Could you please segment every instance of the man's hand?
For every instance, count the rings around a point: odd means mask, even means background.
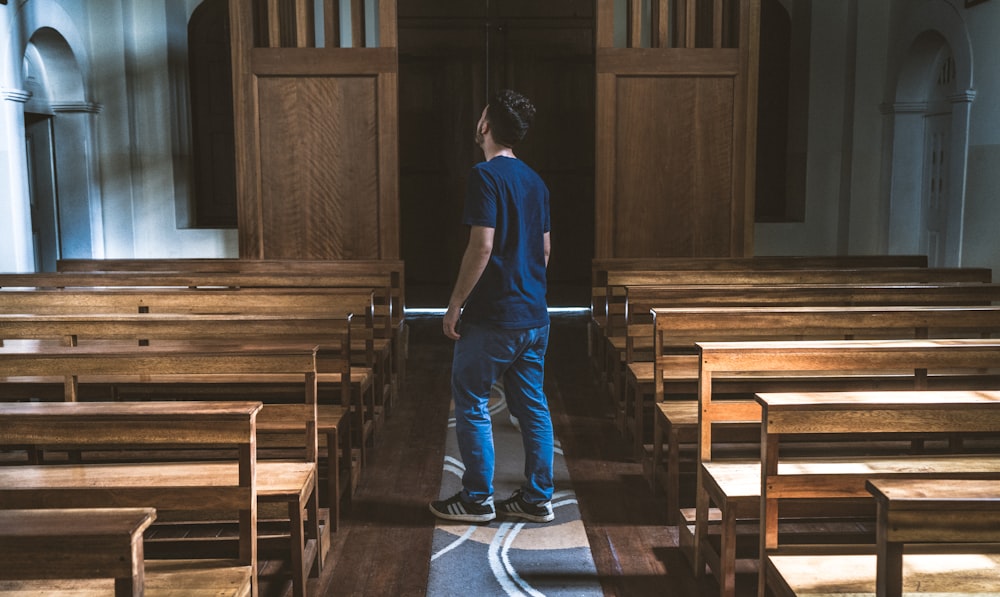
[[[445,336],[453,340],[458,340],[460,337],[456,330],[460,317],[461,311],[461,307],[453,307],[449,306],[443,318],[443,331]]]

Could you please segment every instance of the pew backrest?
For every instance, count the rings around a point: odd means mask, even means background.
[[[233,463],[237,474],[209,485],[195,486],[188,477],[174,483],[149,483],[148,479],[155,475],[154,469],[145,469],[145,475],[138,474],[145,465],[121,465],[121,476],[115,476],[115,487],[91,487],[62,481],[51,487],[37,477],[31,482],[16,477],[23,471],[34,474],[22,466],[1,467],[0,475],[11,477],[0,483],[0,509],[52,507],[153,507],[158,510],[238,512],[238,551],[240,563],[249,567],[253,594],[257,594],[257,546],[256,417],[263,406],[258,402],[222,402],[76,403],[0,403],[0,445],[142,445],[164,450],[179,446],[228,446],[234,449]],[[76,361],[99,361],[98,357],[75,356]],[[53,469],[46,465],[41,467],[59,475],[65,466]],[[205,463],[180,463],[193,469]]]
[[[338,260],[287,260],[281,259],[253,260],[226,258],[198,258],[184,259],[151,258],[147,259],[64,259],[57,261],[57,272],[175,272],[280,274],[340,275],[350,284],[352,279],[364,279],[374,273],[381,282],[373,287],[387,290],[388,294],[379,301],[384,303],[394,321],[398,323],[403,316],[405,301],[405,262],[401,260],[378,259]]]
[[[593,258],[592,263],[592,312],[602,311],[598,306],[606,301],[606,290],[609,272],[648,271],[719,270],[791,270],[802,269],[865,268],[928,267],[928,261],[925,255],[862,255],[858,256],[786,256],[695,258],[674,257],[658,258],[654,257],[636,258]]]
[[[608,272],[604,291],[604,300],[594,299],[592,309],[595,319],[603,325],[613,328],[617,318],[624,318],[625,288],[633,286],[750,285],[766,285],[775,286],[828,284],[835,285],[853,285],[990,283],[992,279],[992,270],[988,268],[903,268],[816,269],[788,270],[683,270],[679,271],[647,270]]]
[[[974,339],[908,340],[818,340],[738,342],[698,342],[699,363],[698,388],[700,414],[699,425],[698,462],[711,460],[713,423],[732,421],[761,421],[760,405],[741,401],[713,400],[713,377],[722,374],[784,375],[799,372],[817,376],[835,373],[857,376],[863,374],[879,375],[888,372],[912,373],[914,389],[926,389],[928,370],[974,375],[995,375],[1000,358],[1000,339]]]

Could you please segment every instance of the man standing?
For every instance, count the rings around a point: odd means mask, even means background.
[[[549,322],[546,300],[546,270],[550,249],[549,193],[543,181],[533,170],[514,156],[513,147],[524,138],[536,111],[527,97],[506,89],[491,97],[476,127],[476,140],[486,159],[472,168],[462,221],[471,228],[469,240],[443,322],[444,335],[456,341],[453,359],[452,392],[455,405],[457,441],[465,468],[462,491],[448,499],[430,503],[431,512],[442,519],[483,523],[494,519],[497,512],[535,522],[553,521],[552,498],[553,437],[552,422],[543,388],[544,360],[548,342]],[[492,383],[503,379],[508,408],[519,421],[525,455],[525,483],[509,499],[493,504],[493,482],[495,457],[488,401]]]

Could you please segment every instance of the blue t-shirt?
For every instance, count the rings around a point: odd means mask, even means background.
[[[537,173],[520,160],[499,155],[490,161],[477,164],[470,175],[463,216],[463,224],[495,228],[492,253],[483,274],[467,300],[462,317],[466,321],[488,323],[502,328],[523,329],[549,324],[546,299],[546,273],[543,234],[550,231],[549,194],[547,187]]]

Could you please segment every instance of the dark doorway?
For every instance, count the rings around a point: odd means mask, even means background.
[[[188,27],[191,117],[192,121],[193,183],[193,207],[190,225],[194,227],[221,228],[235,228],[238,224],[235,180],[235,155],[233,99],[228,0],[207,0],[192,13]]]
[[[55,150],[52,117],[48,115],[25,113],[25,136],[34,256],[37,271],[46,272],[56,272],[56,263],[60,256],[60,228],[58,199],[56,183]]]
[[[456,0],[430,3],[417,0],[399,0],[399,40],[400,194],[402,253],[407,269],[407,302],[410,307],[445,307],[468,236],[461,217],[467,175],[472,165],[484,158],[473,140],[473,131],[489,92],[508,87],[526,94],[537,106],[536,124],[516,153],[542,176],[550,188],[553,250],[549,270],[549,302],[551,306],[589,306],[590,265],[594,249],[594,3],[590,0],[542,2],[535,0]]]

